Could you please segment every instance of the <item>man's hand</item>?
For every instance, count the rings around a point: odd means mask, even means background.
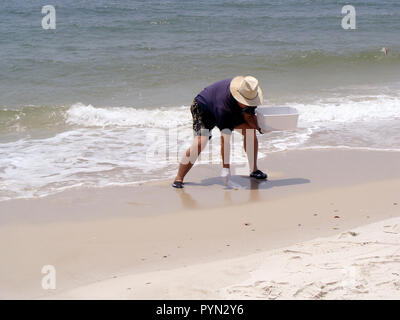
[[[223,168],[221,174],[222,180],[225,186],[227,186],[229,181],[231,177],[231,173],[229,168]]]
[[[246,112],[243,112],[243,114],[245,121],[252,129],[255,129],[258,130],[262,135],[263,131],[262,133],[261,129],[258,124],[256,115],[251,114]]]

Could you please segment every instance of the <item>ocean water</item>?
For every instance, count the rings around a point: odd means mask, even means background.
[[[179,157],[190,143],[192,136],[189,106],[194,96],[205,86],[215,81],[240,74],[251,74],[258,78],[264,91],[264,105],[291,105],[300,111],[299,129],[294,132],[274,132],[260,136],[260,157],[267,157],[269,153],[299,148],[363,148],[400,152],[400,1],[392,0],[355,2],[357,29],[345,30],[341,28],[342,8],[348,1],[290,1],[243,1],[199,1],[57,0],[20,0],[0,2],[0,200],[43,196],[72,187],[138,183],[142,181],[171,177],[175,174]],[[41,7],[50,4],[56,7],[56,30],[44,30],[41,26]],[[220,162],[218,133],[215,129],[214,136],[200,161],[216,163]],[[240,135],[234,134],[232,162],[246,163]],[[389,49],[387,57],[380,51],[383,46]]]

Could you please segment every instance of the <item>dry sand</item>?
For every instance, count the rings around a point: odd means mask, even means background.
[[[336,239],[343,232],[362,226],[400,216],[400,178],[400,153],[347,150],[308,150],[276,153],[261,161],[260,167],[268,169],[271,178],[265,182],[256,182],[244,176],[245,168],[236,166],[233,180],[242,187],[238,190],[227,189],[222,184],[217,166],[198,166],[190,173],[184,191],[170,188],[170,181],[160,181],[133,187],[82,188],[39,199],[15,200],[0,203],[0,249],[2,260],[0,267],[0,298],[247,298],[320,298],[346,298],[381,297],[379,286],[391,298],[396,298],[397,280],[388,271],[396,267],[397,233],[383,233],[391,228],[397,232],[398,221],[392,220],[384,223],[391,226],[384,229],[378,224],[360,228],[356,237]],[[339,277],[344,272],[359,274],[368,282],[358,289],[365,292],[358,295],[340,288],[345,278]],[[57,272],[57,290],[42,290],[42,265],[54,265]],[[366,272],[353,268],[358,255],[368,255],[369,249],[381,258],[365,260],[366,264],[380,266],[376,274],[373,268]],[[363,246],[356,243],[360,241],[392,243],[385,247],[375,244]],[[294,246],[291,250],[305,252],[310,254],[285,253],[282,248]],[[328,264],[335,260],[337,264],[330,270]],[[333,237],[322,240],[313,240],[321,237]],[[316,272],[320,267],[326,271]],[[378,284],[386,281],[390,284]]]
[[[90,298],[99,299],[274,299],[400,299],[400,218],[394,218],[354,229],[333,236],[300,243],[293,246],[251,255],[237,259],[230,259],[183,268],[126,276],[108,280],[66,292],[55,297],[61,299],[86,299]]]

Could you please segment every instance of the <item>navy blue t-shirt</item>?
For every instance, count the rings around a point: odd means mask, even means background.
[[[232,78],[228,78],[217,82],[203,89],[195,98],[199,105],[207,121],[207,129],[211,129],[216,125],[220,130],[227,129],[233,130],[237,126],[245,122],[243,115],[243,108],[240,107],[230,91],[230,85]]]

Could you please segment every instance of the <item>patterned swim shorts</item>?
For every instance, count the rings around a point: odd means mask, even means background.
[[[215,121],[209,116],[202,111],[201,108],[196,100],[194,99],[191,106],[191,110],[193,121],[193,127],[194,135],[197,136],[209,136],[209,139],[211,139],[211,131],[215,126]]]

